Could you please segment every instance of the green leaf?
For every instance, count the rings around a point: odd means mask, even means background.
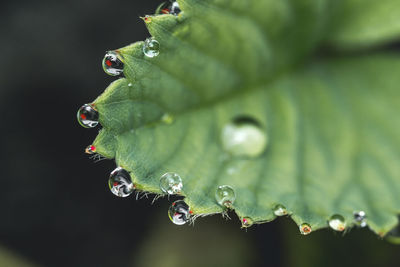
[[[332,27],[332,32],[329,37],[329,42],[337,48],[348,49],[353,49],[359,47],[366,47],[374,45],[381,45],[386,42],[399,40],[400,32],[400,1],[394,0],[347,0],[342,2],[342,5],[337,14]]]
[[[124,59],[124,78],[116,80],[93,103],[99,112],[102,129],[94,142],[97,153],[109,158],[115,158],[117,164],[129,171],[137,190],[160,194],[159,179],[165,172],[176,172],[182,177],[185,200],[195,215],[219,213],[226,211],[215,201],[215,191],[219,185],[230,185],[236,191],[236,199],[232,207],[239,217],[258,223],[269,221],[276,217],[273,211],[275,204],[284,205],[297,225],[307,223],[315,230],[326,227],[331,215],[340,214],[345,218],[348,226],[354,225],[353,212],[362,210],[367,213],[369,227],[380,235],[384,235],[397,224],[397,215],[400,211],[400,123],[397,110],[400,105],[399,81],[400,58],[398,54],[379,53],[361,56],[312,57],[313,53],[330,34],[331,23],[340,8],[335,1],[322,0],[274,1],[183,0],[178,1],[183,11],[179,16],[161,15],[148,18],[146,24],[151,34],[161,45],[159,57],[147,58],[142,54],[143,42],[138,42],[117,50]],[[243,145],[230,147],[232,128],[234,133],[240,129],[253,135]],[[243,125],[227,128],[238,118]]]

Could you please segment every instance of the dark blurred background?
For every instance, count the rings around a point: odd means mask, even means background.
[[[400,247],[380,240],[367,229],[355,229],[343,236],[327,230],[317,232],[305,237],[300,235],[295,224],[286,217],[242,231],[235,214],[230,214],[232,220],[225,220],[218,216],[197,219],[195,227],[187,226],[179,227],[170,223],[166,213],[170,200],[161,199],[151,206],[151,199],[119,199],[110,193],[107,184],[108,174],[116,165],[111,161],[94,162],[83,152],[97,134],[97,130],[87,130],[79,126],[76,120],[76,111],[83,104],[89,102],[99,95],[113,79],[102,71],[101,61],[105,51],[118,48],[150,36],[139,16],[153,13],[160,1],[156,0],[127,0],[13,1],[7,0],[0,3],[0,47],[2,54],[0,68],[1,151],[0,236],[0,266],[367,266],[400,266]]]

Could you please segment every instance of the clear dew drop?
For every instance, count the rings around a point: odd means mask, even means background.
[[[171,124],[173,123],[175,119],[173,115],[169,113],[165,113],[161,118],[161,121],[167,124]]]
[[[92,145],[88,145],[90,146],[86,147],[85,152],[86,154],[90,154],[91,155],[96,153],[96,147]]]
[[[134,185],[131,180],[131,177],[128,171],[120,167],[117,167],[116,169],[111,172],[108,183],[110,189],[113,194],[119,197],[126,197],[132,194],[135,188]]]
[[[97,126],[98,124],[99,115],[97,111],[98,110],[95,110],[93,106],[89,104],[86,104],[79,108],[79,109],[77,113],[77,119],[80,125],[84,127],[85,128],[93,128]]]
[[[357,225],[361,227],[366,227],[367,225],[367,219],[366,219],[367,217],[365,212],[363,211],[355,211],[357,212],[353,212],[354,219]]]
[[[216,189],[215,196],[216,200],[219,205],[224,206],[228,208],[231,208],[236,198],[236,195],[234,190],[231,186],[227,185],[220,185],[222,186],[218,186],[217,191]]]
[[[332,215],[329,220],[328,223],[330,227],[331,228],[336,231],[344,231],[346,227],[346,223],[344,217],[340,215],[336,214],[334,215]]]
[[[280,204],[278,204],[274,206],[273,211],[276,216],[284,216],[288,214],[286,207]]]
[[[311,233],[312,231],[312,230],[311,226],[307,223],[304,223],[300,225],[299,228],[301,234],[303,235],[307,235]]]
[[[152,58],[158,56],[159,54],[160,45],[158,41],[152,37],[145,39],[145,41],[143,47],[143,52],[147,57]]]
[[[241,220],[242,226],[243,228],[247,228],[253,225],[254,223],[254,221],[249,217],[243,217]]]
[[[226,125],[223,129],[221,135],[221,139],[224,150],[234,156],[256,157],[262,154],[265,150],[267,145],[268,139],[265,131],[261,127],[259,123],[253,119],[248,117],[239,117],[232,122]]]
[[[159,5],[159,6],[156,11],[156,14],[169,14],[173,15],[178,16],[181,12],[178,2],[174,1],[168,1]]]
[[[124,63],[123,63],[121,55],[114,51],[107,51],[103,59],[102,64],[104,70],[108,75],[115,76],[119,75],[123,73]]]
[[[160,188],[164,193],[172,195],[173,194],[178,194],[181,192],[183,185],[181,177],[176,173],[170,172],[166,172],[168,173],[163,174],[160,179]]]
[[[173,202],[170,207],[168,211],[168,215],[170,219],[174,224],[178,225],[182,225],[188,222],[191,216],[191,212],[189,206],[182,200],[178,200],[174,202]]]

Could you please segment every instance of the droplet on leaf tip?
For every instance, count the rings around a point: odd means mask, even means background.
[[[151,58],[155,57],[159,55],[160,44],[159,43],[155,38],[151,37],[146,39],[143,45],[143,52],[147,57]]]
[[[160,189],[165,193],[170,195],[174,194],[178,194],[181,192],[183,185],[181,177],[176,173],[171,172],[167,172],[160,177]]]
[[[111,172],[108,183],[109,183],[109,187],[112,193],[117,196],[120,197],[126,197],[132,194],[135,188],[134,184],[132,182],[129,172],[124,169],[120,167],[117,167],[116,169]]]
[[[299,228],[301,234],[303,235],[307,235],[311,233],[312,231],[312,230],[311,226],[307,223],[304,223],[300,225]]]
[[[257,157],[265,151],[267,144],[268,139],[265,130],[261,128],[260,124],[255,120],[249,117],[239,117],[232,121],[234,122],[229,123],[222,129],[221,138],[222,143],[224,150],[234,156]]]
[[[328,223],[330,227],[331,228],[336,231],[344,231],[346,227],[346,223],[344,217],[340,215],[336,214],[334,215],[332,215],[329,220]]]
[[[144,20],[146,24],[151,23],[152,19],[151,16],[147,15],[144,17]]]
[[[222,206],[229,208],[231,208],[236,198],[236,195],[234,190],[231,186],[227,185],[221,185],[216,189],[215,196],[217,203]]]
[[[366,227],[367,225],[367,216],[365,212],[363,211],[357,211],[353,212],[354,219],[357,225],[361,227]]]
[[[159,6],[156,11],[156,14],[169,14],[173,15],[178,16],[181,12],[179,5],[177,1],[166,1],[159,5]]]
[[[88,145],[90,146],[86,147],[85,152],[86,153],[91,155],[92,154],[96,153],[96,147],[93,145]]]
[[[247,228],[253,225],[254,224],[253,220],[249,217],[243,217],[241,220],[242,226],[243,228]]]
[[[273,211],[276,216],[284,216],[288,214],[286,207],[280,204],[278,204],[273,207]]]
[[[102,64],[104,70],[108,75],[115,76],[119,75],[123,73],[124,65],[121,55],[115,51],[107,51],[103,59]]]
[[[97,111],[93,106],[89,104],[86,104],[79,108],[79,109],[77,113],[77,119],[80,125],[85,128],[93,128],[97,126],[98,124],[99,115]]]
[[[177,225],[181,225],[186,224],[189,220],[192,213],[190,210],[189,206],[182,200],[178,200],[174,202],[173,202],[170,207],[168,211],[168,215],[170,219],[173,223]]]

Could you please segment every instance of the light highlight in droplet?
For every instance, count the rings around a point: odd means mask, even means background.
[[[132,182],[129,172],[124,169],[120,167],[117,167],[116,169],[111,172],[108,183],[110,189],[113,194],[119,197],[126,197],[132,194],[135,188],[133,183]]]

